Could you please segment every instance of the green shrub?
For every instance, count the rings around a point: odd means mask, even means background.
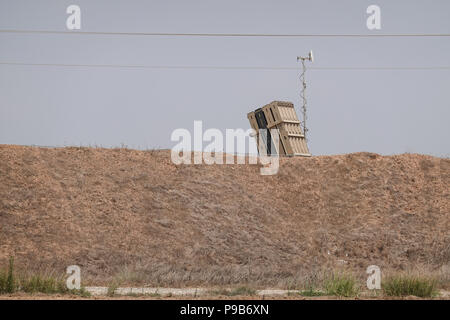
[[[0,270],[0,294],[6,293],[7,274],[4,270],[3,270]]]
[[[67,287],[63,276],[54,276],[50,274],[47,275],[37,274],[26,276],[21,276],[19,283],[19,289],[20,291],[32,294],[36,293],[53,294],[71,294],[78,295],[82,297],[89,297],[90,293],[83,287],[79,289],[69,290]]]
[[[119,287],[119,282],[116,280],[115,280],[109,284],[107,292],[107,296],[111,297],[115,296],[117,288]]]
[[[45,275],[35,274],[27,277],[23,277],[20,281],[20,290],[27,293],[42,293],[49,294],[64,293],[68,293],[69,291],[66,286],[63,278],[57,278],[50,275]]]
[[[344,273],[337,273],[333,274],[325,280],[324,287],[327,295],[331,295],[343,297],[354,297],[358,295],[359,291],[359,287],[356,280],[352,275]]]
[[[382,288],[385,295],[390,296],[411,296],[409,295],[420,297],[432,297],[437,295],[437,281],[434,279],[419,276],[411,275],[397,275],[386,278],[382,283]]]
[[[298,294],[302,296],[308,297],[312,297],[321,296],[325,295],[323,291],[317,289],[319,288],[322,281],[319,280],[321,276],[317,273],[310,273],[303,282],[302,289]]]
[[[78,290],[70,290],[69,292],[72,294],[80,296],[86,298],[91,297],[91,293],[88,291],[83,287],[82,287]]]
[[[14,258],[11,256],[9,260],[9,265],[7,269],[8,270],[0,270],[0,294],[9,293],[14,293],[17,289],[17,284],[14,269]]]
[[[58,293],[63,294],[73,294],[85,297],[91,296],[83,287],[79,290],[69,290],[67,287],[63,276],[56,277],[50,274],[45,275],[41,274],[30,274],[20,273],[16,276],[14,264],[14,258],[10,256],[8,269],[0,269],[0,294],[11,293],[18,291],[24,292],[32,294],[37,293],[54,294]]]
[[[321,296],[325,295],[322,291],[316,290],[313,288],[311,287],[307,289],[299,292],[299,295],[307,297],[312,297]]]
[[[14,274],[14,258],[11,256],[9,260],[9,265],[7,278],[6,287],[6,292],[8,293],[12,293],[14,292],[16,288],[16,284]]]

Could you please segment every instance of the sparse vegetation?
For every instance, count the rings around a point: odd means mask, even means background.
[[[28,293],[44,293],[48,294],[63,293],[68,293],[70,290],[66,286],[63,279],[58,278],[51,275],[43,275],[35,274],[28,277],[23,277],[20,281],[20,287],[21,291]]]
[[[15,276],[14,271],[14,258],[11,256],[9,259],[9,264],[7,270],[0,270],[0,294],[9,293],[13,293],[17,290],[17,285]]]
[[[232,290],[230,295],[233,296],[239,295],[243,295],[250,296],[255,295],[256,291],[254,289],[247,287],[246,287],[242,286],[244,287],[239,287],[235,289]]]
[[[16,289],[16,284],[14,272],[14,258],[11,256],[9,260],[9,264],[6,282],[6,292],[9,293],[13,293]]]
[[[116,294],[116,291],[119,286],[119,282],[116,280],[114,280],[109,284],[107,292],[107,296],[112,297]]]
[[[82,297],[87,298],[91,296],[91,293],[87,291],[84,287],[81,287],[80,290],[73,290],[69,292],[75,295],[78,295]]]
[[[7,293],[7,272],[4,271],[6,270],[0,270],[0,294],[2,294]]]
[[[415,275],[394,275],[396,276],[391,276],[382,281],[382,288],[385,295],[390,296],[396,296],[400,297],[405,296],[415,296],[424,298],[427,297],[433,297],[437,295],[437,281],[431,278]]]
[[[355,278],[349,273],[334,273],[328,277],[325,281],[324,285],[325,291],[327,295],[332,295],[342,297],[354,297],[358,295],[359,291],[359,287]]]
[[[38,274],[40,273],[32,274],[20,273],[16,275],[14,264],[14,258],[10,257],[7,270],[0,269],[0,294],[19,292],[23,292],[31,294],[37,293],[52,294],[72,294],[84,297],[90,296],[90,293],[83,288],[79,290],[69,290],[67,287],[63,276],[55,276],[51,274]]]
[[[0,270],[0,294],[5,293],[6,291],[6,276],[4,271],[2,270]]]
[[[298,292],[299,295],[307,297],[311,297],[322,296],[326,294],[322,291],[324,290],[319,290],[323,281],[323,279],[324,273],[314,272],[307,274],[305,278],[303,280],[301,288],[303,289]]]
[[[256,294],[256,290],[253,289],[248,287],[243,286],[233,289],[225,289],[215,290],[211,292],[210,293],[214,295],[233,296],[240,296],[238,295],[247,296],[252,296]]]
[[[299,292],[299,295],[307,297],[309,297],[324,296],[325,294],[324,292],[317,290],[311,287],[306,290],[303,290]]]
[[[137,293],[129,292],[131,293],[124,294],[124,296],[133,297],[161,297],[161,295],[155,292],[156,293]]]

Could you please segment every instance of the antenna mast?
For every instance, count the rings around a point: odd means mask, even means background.
[[[306,69],[305,61],[308,60],[311,62],[314,60],[312,51],[311,50],[308,56],[309,57],[303,57],[299,56],[297,57],[297,61],[301,60],[302,64],[302,72],[300,75],[300,79],[302,83],[301,96],[303,104],[301,109],[303,118],[302,125],[303,129],[303,133],[305,137],[306,142],[307,140],[306,136],[308,131],[306,124],[307,116],[307,105],[306,92],[305,94],[306,88],[306,81],[305,77]]]

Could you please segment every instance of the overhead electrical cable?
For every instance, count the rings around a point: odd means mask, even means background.
[[[0,65],[15,66],[61,67],[84,68],[107,68],[152,69],[182,69],[227,70],[299,70],[299,67],[268,66],[217,66],[183,65],[137,65],[129,64],[131,65],[123,64],[89,64],[55,63],[37,63],[15,62],[0,61]],[[450,70],[450,66],[445,66],[401,67],[356,67],[344,66],[342,67],[313,67],[307,68],[313,70],[369,70],[427,70]]]
[[[403,37],[450,37],[450,33],[417,33],[405,34],[401,33],[393,34],[382,34],[378,33],[366,34],[310,34],[270,33],[188,33],[154,32],[120,32],[98,31],[68,31],[46,30],[31,30],[9,29],[0,29],[0,33],[21,34],[47,34],[70,35],[101,35],[124,36],[152,36],[175,37],[282,37],[286,38],[309,37],[333,37],[356,38],[373,38],[375,37],[380,38],[384,37],[389,38],[396,37],[394,38]]]

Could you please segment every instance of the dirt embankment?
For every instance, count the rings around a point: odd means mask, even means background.
[[[162,286],[247,283],[271,286],[286,285],[324,268],[346,267],[364,274],[367,265],[375,264],[385,269],[403,270],[421,265],[433,270],[449,270],[450,252],[450,160],[415,154],[388,156],[366,153],[306,158],[282,158],[279,174],[272,176],[260,176],[258,165],[173,165],[168,151],[140,151],[121,149],[68,148],[55,149],[0,145],[0,265],[6,265],[8,256],[14,255],[19,266],[35,270],[44,269],[64,270],[66,266],[76,264],[82,267],[83,276],[100,282],[119,274],[133,281]]]

